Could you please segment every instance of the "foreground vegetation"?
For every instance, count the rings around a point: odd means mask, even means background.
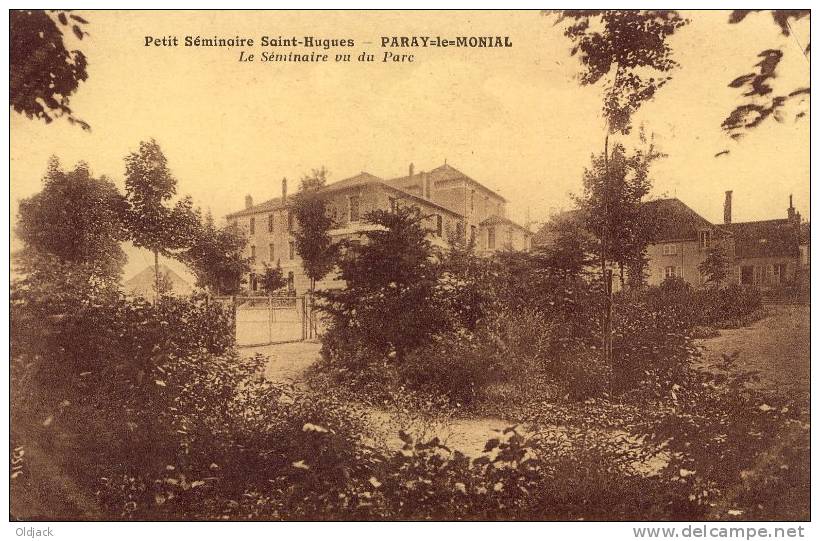
[[[696,353],[691,340],[692,299],[748,299],[723,310],[756,311],[752,292],[702,295],[676,282],[618,298],[616,306],[616,365],[604,370],[596,357],[595,282],[552,276],[546,260],[508,253],[498,260],[478,261],[466,249],[422,265],[430,280],[403,288],[393,276],[381,275],[383,291],[363,283],[325,301],[331,319],[322,362],[312,376],[313,391],[268,382],[261,376],[265,358],[240,358],[231,342],[231,315],[201,298],[130,299],[82,265],[30,259],[28,276],[14,283],[12,311],[12,512],[17,518],[230,519],[598,519],[806,518],[808,498],[808,430],[806,405],[746,387],[755,374],[736,371],[731,355],[703,374],[692,370],[689,362]],[[400,400],[433,410],[447,408],[466,414],[498,409],[526,424],[526,430],[513,426],[489,440],[482,455],[468,458],[437,439],[419,441],[402,431],[403,449],[392,449],[371,432],[364,409],[349,398],[353,392],[368,401]],[[376,303],[354,313],[343,310],[351,291],[377,299],[386,310],[399,308],[385,301],[389,292],[405,310],[437,311],[436,325],[413,328],[413,339],[401,342],[400,326],[372,334],[357,318],[377,318]],[[73,491],[72,505],[44,507],[41,496],[58,484]],[[413,215],[401,213],[389,218],[415,235]],[[367,261],[355,246],[345,252],[360,265]]]

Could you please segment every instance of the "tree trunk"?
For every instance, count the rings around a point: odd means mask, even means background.
[[[602,291],[604,299],[602,314],[602,349],[603,361],[609,372],[610,383],[612,378],[611,331],[611,274],[607,268],[607,253],[609,238],[609,175],[608,152],[609,130],[607,126],[604,148],[604,157],[605,173],[603,189],[603,225],[601,235],[600,260],[602,283]]]
[[[159,298],[159,279],[158,256],[158,251],[154,249],[153,255],[154,253],[154,268],[155,274],[154,295],[154,299],[155,305]]]

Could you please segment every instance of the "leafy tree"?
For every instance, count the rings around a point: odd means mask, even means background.
[[[610,135],[627,134],[631,131],[631,118],[640,106],[654,97],[657,91],[672,78],[667,74],[677,66],[667,39],[688,22],[675,11],[659,10],[565,10],[558,13],[558,22],[568,19],[572,21],[563,31],[573,44],[571,54],[579,57],[581,64],[580,83],[584,86],[602,83],[603,91],[602,113],[605,121],[602,176],[604,187],[608,184],[610,173],[609,162],[610,158],[609,143]],[[610,227],[600,227],[599,260],[606,306],[602,316],[604,334],[602,351],[605,361],[611,366],[611,276],[607,268],[611,243],[617,243],[610,234]],[[604,224],[610,224],[609,188],[601,191],[600,217]]]
[[[120,244],[127,236],[123,221],[126,205],[125,200],[114,185],[104,177],[99,179],[92,177],[87,163],[79,162],[73,171],[62,171],[58,161],[54,156],[50,161],[43,182],[43,189],[37,194],[20,202],[16,234],[26,243],[26,251],[53,255],[64,263],[86,266],[93,276],[119,278],[126,258]]]
[[[56,118],[65,117],[70,123],[80,125],[85,131],[90,129],[89,124],[75,117],[70,106],[70,97],[88,76],[86,71],[87,63],[85,55],[79,50],[67,50],[63,40],[64,36],[60,26],[71,29],[78,40],[89,34],[82,29],[87,21],[81,17],[66,10],[11,10],[9,14],[10,36],[9,96],[11,109],[30,118],[37,118],[49,123]]]
[[[139,151],[131,153],[125,158],[126,166],[126,198],[129,204],[129,208],[126,214],[128,227],[134,244],[149,250],[154,254],[155,282],[159,283],[159,255],[180,258],[180,251],[190,247],[197,228],[197,220],[190,197],[181,198],[173,207],[167,205],[176,193],[176,181],[167,166],[167,160],[156,141],[152,139],[140,143]]]
[[[474,331],[482,320],[495,311],[496,306],[491,306],[492,302],[487,285],[496,283],[500,273],[496,259],[476,255],[474,242],[465,238],[463,226],[448,236],[448,249],[442,254],[439,272],[440,288],[445,292],[450,312],[463,328]]]
[[[625,133],[630,131],[632,116],[642,104],[652,99],[657,91],[671,79],[668,73],[677,66],[667,39],[688,22],[675,11],[661,10],[564,10],[559,13],[558,22],[568,19],[572,21],[563,32],[574,43],[570,54],[579,56],[582,66],[580,81],[583,86],[599,84],[603,79],[604,94],[602,111],[606,122],[606,134]]]
[[[215,226],[211,213],[207,213],[204,219],[200,221],[192,244],[182,255],[181,260],[193,270],[197,280],[197,286],[208,289],[218,295],[233,294],[239,292],[242,276],[250,270],[249,259],[241,256],[247,241],[242,231],[238,226],[231,224],[221,227]]]
[[[648,208],[642,204],[651,189],[649,170],[652,162],[663,156],[650,144],[647,149],[628,153],[621,144],[616,144],[608,160],[600,155],[593,158],[592,166],[584,172],[584,192],[575,200],[586,219],[586,227],[595,237],[600,246],[608,238],[607,260],[617,265],[620,270],[621,286],[625,284],[624,271],[630,269],[631,281],[637,285],[642,283],[641,277],[647,260],[645,256],[646,245],[652,240],[657,217],[650,215]]]
[[[283,288],[288,284],[287,279],[285,278],[279,261],[278,260],[276,266],[272,267],[266,264],[264,266],[264,270],[260,278],[259,284],[263,291],[270,295]]]
[[[707,284],[714,286],[719,286],[728,276],[730,267],[729,266],[730,262],[722,245],[718,245],[711,248],[702,262],[698,265],[698,269],[705,278]]]
[[[366,239],[363,243],[347,242],[339,260],[340,276],[346,283],[346,289],[318,293],[323,302],[321,309],[332,317],[332,332],[351,334],[354,341],[381,355],[394,355],[397,362],[401,363],[407,353],[417,347],[429,342],[433,334],[444,329],[447,324],[438,289],[439,268],[420,213],[416,208],[402,207],[393,212],[379,210],[368,213],[364,216],[366,223],[378,226],[362,234]]]
[[[314,169],[310,175],[305,175],[301,180],[300,190],[296,197],[292,208],[299,227],[293,232],[295,248],[301,259],[306,274],[311,282],[311,293],[315,287],[315,282],[325,277],[334,268],[337,251],[329,232],[335,224],[329,214],[326,201],[319,192],[326,183],[327,170],[323,167],[319,170]]]
[[[788,102],[802,101],[807,109],[810,87],[799,87],[783,94],[775,95],[771,84],[777,75],[776,70],[784,55],[784,51],[779,48],[766,48],[758,54],[760,61],[754,65],[753,71],[739,76],[732,80],[728,86],[742,90],[743,103],[734,108],[722,123],[722,129],[728,133],[732,139],[738,140],[751,129],[759,125],[768,118],[772,118],[781,123],[784,119],[784,110]],[[810,16],[810,10],[768,10],[775,24],[780,30],[783,36],[792,37],[796,40],[790,21],[796,21]],[[765,10],[732,10],[729,19],[729,24],[738,24],[745,20],[749,14]],[[810,50],[810,43],[798,44],[807,61]],[[796,114],[797,119],[806,116],[807,112],[805,108]],[[719,155],[729,152],[724,150]]]
[[[542,232],[548,237],[549,241],[535,249],[535,253],[539,254],[545,268],[549,270],[551,275],[570,281],[575,281],[583,275],[588,266],[592,265],[595,251],[595,240],[585,225],[585,221],[581,214],[570,214],[566,213],[553,217],[544,227]]]

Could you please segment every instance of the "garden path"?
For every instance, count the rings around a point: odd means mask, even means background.
[[[761,380],[758,385],[769,389],[794,393],[808,396],[810,381],[810,307],[806,305],[770,305],[766,307],[770,315],[748,326],[736,329],[721,330],[718,337],[700,340],[696,342],[704,348],[702,361],[704,365],[720,361],[723,353],[730,354],[735,351],[739,352],[737,366],[743,369],[760,371]]]
[[[499,431],[513,424],[498,418],[450,419],[438,422],[405,422],[387,411],[376,408],[370,408],[368,416],[372,424],[383,433],[386,443],[399,449],[402,443],[397,433],[402,424],[416,437],[430,437],[437,436],[452,448],[470,456],[476,456],[481,453],[487,440],[497,436]],[[266,377],[272,381],[298,384],[304,371],[318,359],[321,344],[317,342],[294,342],[264,346],[240,348],[242,355],[249,356],[259,353],[270,357],[265,373]]]

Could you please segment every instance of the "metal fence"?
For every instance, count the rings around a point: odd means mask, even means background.
[[[312,309],[312,301],[309,295],[299,296],[238,297],[218,297],[213,300],[233,306],[235,325],[235,338],[237,346],[257,346],[308,340],[317,337],[317,322]]]

